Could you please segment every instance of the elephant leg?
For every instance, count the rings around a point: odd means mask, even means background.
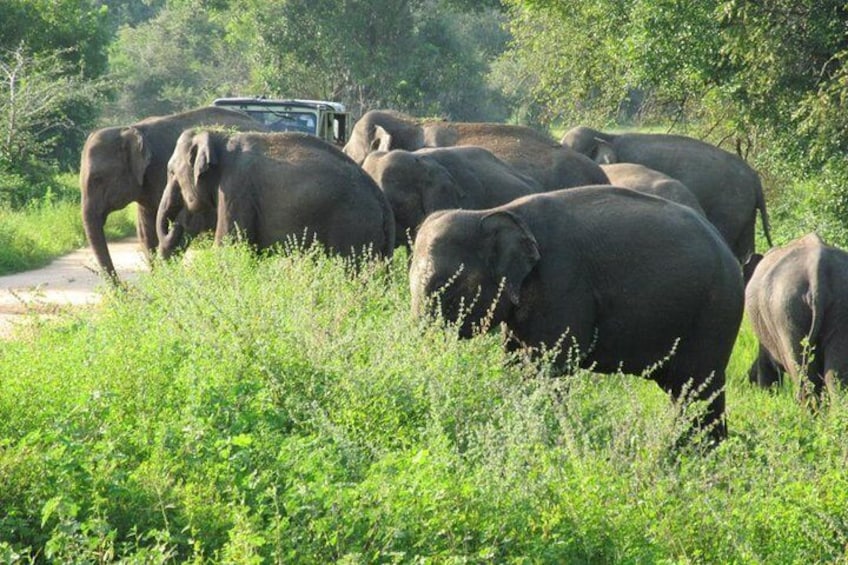
[[[250,205],[239,206],[234,202],[230,202],[228,198],[219,197],[215,235],[215,244],[220,245],[226,242],[228,238],[235,238],[240,237],[252,245],[260,244],[261,235],[256,233],[255,225],[255,216]]]
[[[679,443],[684,445],[696,430],[708,430],[708,436],[711,442],[717,443],[727,437],[727,429],[724,416],[725,408],[725,374],[723,370],[714,372],[706,377],[693,377],[687,380],[682,379],[679,372],[675,371],[662,378],[655,378],[656,382],[669,396],[672,401],[683,406],[694,401],[706,401],[706,406],[703,413],[693,421],[693,428],[684,434]]]
[[[726,367],[733,349],[742,315],[742,294],[735,296],[718,297],[706,304],[693,322],[690,334],[681,340],[667,367],[657,377],[657,383],[670,394],[673,401],[683,403],[697,401],[705,403],[704,410],[693,420],[690,435],[698,430],[706,430],[708,439],[715,444],[727,437],[727,427],[725,417],[725,399]]]
[[[837,386],[848,388],[848,334],[844,330],[835,335],[833,334],[828,335],[825,342],[819,344],[819,351],[822,358],[824,381],[826,386],[831,389]]]
[[[823,378],[824,384],[829,392],[834,393],[838,387],[844,388],[848,387],[848,354],[842,352],[848,349],[837,349],[834,355],[833,348],[829,348],[824,352],[823,369]]]
[[[751,383],[755,383],[764,388],[768,388],[775,384],[782,385],[782,371],[778,365],[772,358],[762,345],[759,345],[759,349],[757,358],[753,363],[749,371],[749,379]]]
[[[735,241],[731,243],[731,249],[735,257],[743,264],[751,257],[755,250],[755,232],[756,210],[754,210],[751,216],[741,229]]]
[[[137,235],[148,260],[151,259],[158,245],[158,237],[156,229],[156,218],[157,210],[138,204],[137,209]]]
[[[824,361],[816,344],[806,338],[802,339],[795,339],[791,340],[794,347],[793,354],[796,364],[791,373],[795,379],[798,390],[796,395],[799,402],[803,404],[810,404],[814,408],[821,396],[824,388]]]

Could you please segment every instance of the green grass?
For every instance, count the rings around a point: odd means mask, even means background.
[[[33,269],[46,265],[52,260],[87,243],[83,230],[79,202],[64,200],[54,200],[49,198],[42,201],[37,201],[22,209],[15,209],[0,207],[0,275]],[[110,214],[106,226],[107,237],[112,239],[130,235],[135,232],[134,215],[135,205],[124,210]]]
[[[550,368],[506,356],[497,333],[465,341],[410,316],[404,255],[396,257],[391,270],[376,266],[351,275],[340,262],[314,254],[257,258],[239,247],[201,248],[184,264],[160,264],[129,292],[112,296],[93,314],[25,327],[19,339],[0,346],[0,561],[80,562],[387,563],[399,562],[634,563],[804,563],[845,561],[848,544],[847,398],[840,394],[817,416],[796,406],[790,386],[775,393],[753,389],[744,376],[754,355],[754,339],[744,327],[730,365],[727,391],[730,438],[709,454],[672,449],[683,423],[655,384],[634,377],[579,374],[567,379],[552,378]]]

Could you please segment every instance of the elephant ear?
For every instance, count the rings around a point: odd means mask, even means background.
[[[497,211],[485,215],[481,220],[481,229],[483,236],[485,257],[491,272],[498,281],[505,279],[504,293],[513,305],[519,305],[521,285],[541,258],[537,242],[529,228],[523,220],[510,211]]]
[[[606,164],[613,164],[618,162],[617,156],[614,149],[610,143],[605,140],[599,138],[595,138],[596,144],[594,152],[592,156],[593,160],[597,163]]]
[[[129,170],[139,186],[143,184],[144,175],[152,159],[152,153],[141,131],[134,127],[126,127],[121,132],[121,136]]]
[[[217,156],[212,145],[212,140],[209,131],[205,131],[196,135],[193,140],[190,152],[194,175],[194,182],[196,187],[202,174],[209,170],[211,166],[217,165]]]
[[[465,197],[465,192],[451,173],[439,163],[431,159],[416,157],[426,173],[424,186],[428,188],[422,193],[422,202],[425,214],[429,214],[437,210],[461,208],[461,200]]]
[[[377,125],[375,126],[374,135],[370,147],[370,151],[387,151],[391,150],[392,136],[388,131],[381,126]]]

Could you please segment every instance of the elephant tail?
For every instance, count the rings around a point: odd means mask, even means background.
[[[757,190],[757,208],[760,212],[763,227],[763,231],[769,246],[773,248],[773,244],[770,232],[770,224],[766,206],[764,194],[761,183],[758,183]]]

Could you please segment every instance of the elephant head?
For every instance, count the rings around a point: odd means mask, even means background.
[[[540,259],[539,247],[534,236],[524,221],[512,212],[496,209],[492,211],[476,211],[454,210],[432,214],[422,225],[415,242],[410,269],[410,281],[413,309],[419,315],[430,313],[437,309],[445,321],[457,324],[461,337],[470,337],[481,328],[498,324],[509,316],[512,309],[520,304],[522,284]]]
[[[182,237],[190,220],[187,216],[207,217],[217,207],[217,192],[220,176],[218,164],[221,141],[216,132],[206,131],[185,130],[178,139],[174,151],[168,163],[167,185],[159,205],[156,221],[160,253],[165,259],[182,244]],[[214,221],[202,220],[203,227],[207,229],[214,226]],[[199,231],[201,227],[196,227],[193,231]],[[180,215],[182,221],[175,221]]]
[[[465,194],[464,190],[449,171],[435,160],[426,156],[403,150],[394,150],[389,152],[379,151],[369,154],[361,166],[377,183],[386,196],[393,210],[396,226],[396,248],[405,245],[409,240],[413,240],[419,226],[429,214],[439,210],[459,208]]]
[[[109,253],[104,231],[105,220],[110,212],[126,207],[129,203],[142,199],[144,180],[152,159],[150,145],[140,129],[131,126],[106,128],[95,131],[88,138],[83,149],[80,170],[82,217],[85,231],[93,249],[98,262],[113,280],[117,280],[117,275]]]
[[[424,133],[422,127],[414,118],[398,112],[378,110],[372,110],[363,115],[353,128],[350,139],[342,150],[358,164],[362,164],[369,153],[376,151],[388,151],[394,149],[402,149],[413,151],[424,146]]]
[[[608,164],[618,163],[618,157],[612,143],[612,136],[585,126],[578,126],[566,132],[561,141],[561,144],[589,157],[597,163]]]

